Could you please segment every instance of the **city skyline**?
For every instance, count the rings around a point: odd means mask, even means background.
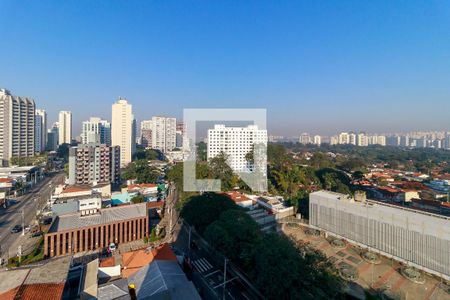
[[[388,2],[374,4],[351,1],[347,3],[287,3],[280,5],[268,2],[252,3],[208,3],[193,5],[186,3],[133,3],[129,5],[80,2],[75,4],[49,2],[31,3],[26,11],[16,2],[4,2],[0,24],[9,29],[2,34],[8,42],[0,51],[0,57],[9,57],[1,63],[0,84],[15,94],[31,97],[47,111],[50,125],[62,109],[73,112],[74,134],[79,135],[82,122],[92,116],[108,118],[111,104],[119,97],[127,98],[136,108],[136,119],[140,121],[155,115],[169,115],[180,119],[183,108],[268,108],[268,130],[274,134],[296,135],[304,131],[325,134],[351,130],[373,132],[424,130],[446,130],[450,88],[445,79],[449,77],[449,62],[447,58],[450,4],[443,2],[432,2],[426,5],[414,1],[396,5]],[[30,41],[25,48],[22,41]],[[26,22],[13,22],[19,18]],[[81,23],[78,12],[83,14]],[[225,26],[230,21],[234,26]]]

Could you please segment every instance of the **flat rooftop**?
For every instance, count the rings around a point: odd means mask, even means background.
[[[348,195],[343,194],[330,191],[321,190],[310,194],[316,195],[323,199],[334,201],[343,201],[360,206],[364,206],[367,204],[370,206],[376,206],[379,210],[384,211],[387,213],[391,213],[393,208],[394,209],[398,210],[398,213],[413,213],[418,215],[418,218],[421,214],[423,216],[427,216],[448,221],[450,218],[443,215],[433,213],[422,210],[412,208],[403,206],[396,204],[391,204],[379,201],[367,199],[366,201],[361,202],[354,200],[354,198]]]
[[[80,228],[88,227],[120,221],[143,217],[145,217],[147,212],[147,204],[145,203],[136,204],[116,207],[103,209],[98,213],[93,215],[81,216],[79,212],[58,216],[52,224],[48,233],[70,230]]]

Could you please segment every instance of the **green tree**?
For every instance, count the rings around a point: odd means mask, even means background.
[[[197,145],[196,151],[197,157],[197,161],[202,162],[207,160],[207,147],[206,143],[202,142],[199,142]]]
[[[208,164],[211,177],[215,179],[221,179],[221,184],[222,190],[230,190],[236,186],[232,185],[237,182],[233,179],[234,173],[227,163],[228,157],[224,152],[222,152],[210,160]]]
[[[194,196],[186,200],[180,214],[183,219],[189,224],[194,226],[200,233],[203,233],[207,226],[218,219],[221,213],[229,209],[240,209],[228,196],[211,193],[204,193],[206,194]]]
[[[60,145],[59,144],[57,151],[57,156],[60,158],[65,159],[63,160],[68,161],[69,152],[70,146],[70,144],[65,143]]]
[[[226,232],[226,237],[228,241],[227,245],[222,245],[222,248],[216,248],[233,261],[238,262],[240,266],[246,269],[251,266],[253,247],[261,239],[261,233],[258,224],[243,210],[239,209],[230,209],[221,213],[219,220],[215,221],[206,228],[205,237],[208,241],[211,241],[216,244],[217,236],[211,235],[211,230],[208,229],[212,226],[215,229],[212,231],[216,233],[224,231]]]
[[[130,201],[134,204],[141,203],[145,202],[145,198],[144,195],[143,195],[139,193],[140,194],[135,195]]]

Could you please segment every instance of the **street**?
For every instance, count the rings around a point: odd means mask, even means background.
[[[6,208],[0,208],[0,244],[2,257],[8,250],[15,255],[17,249],[10,249],[11,247],[21,235],[22,232],[16,233],[11,233],[11,229],[16,225],[22,225],[22,213],[23,211],[24,226],[31,225],[36,216],[37,211],[42,209],[46,204],[51,195],[55,185],[61,183],[64,179],[64,173],[59,173],[55,174],[52,174],[45,178],[29,191],[25,194],[14,199],[15,203]]]

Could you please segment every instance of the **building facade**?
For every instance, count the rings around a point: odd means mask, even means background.
[[[145,120],[140,123],[140,135],[139,142],[143,147],[148,148],[146,147],[151,147],[152,129],[153,124],[152,120]]]
[[[254,171],[254,164],[245,157],[254,150],[256,145],[261,145],[264,150],[267,146],[267,131],[259,129],[256,125],[250,125],[246,127],[228,127],[219,124],[208,130],[207,146],[207,159],[209,160],[224,152],[228,157],[228,162],[233,170],[239,172],[249,172]],[[266,174],[267,162],[266,152],[261,153],[261,155],[253,154],[254,158],[258,157],[265,161],[261,161],[257,164],[263,169],[258,170]]]
[[[13,96],[7,89],[0,89],[0,157],[3,165],[7,165],[12,157],[24,157],[33,156],[35,153],[35,105],[34,100],[24,97]]]
[[[411,264],[430,273],[450,279],[450,218],[443,216],[370,200],[356,201],[347,195],[324,191],[310,193],[310,202],[309,206],[310,216],[309,223],[312,227],[326,231],[330,234],[346,239],[363,247],[372,249],[383,255]]]
[[[91,117],[88,121],[84,121],[82,125],[82,129],[81,140],[82,144],[97,143],[104,144],[110,146],[111,144],[111,124],[107,121],[100,118],[95,117]]]
[[[321,144],[321,136],[319,135],[315,135],[314,137],[314,141],[313,139],[315,145],[320,146]]]
[[[35,149],[36,153],[39,153],[44,151],[46,147],[47,143],[47,114],[45,110],[40,109],[36,109],[35,114]]]
[[[59,133],[58,124],[56,121],[52,126],[52,128],[47,130],[47,141],[46,150],[51,151],[56,151],[58,147],[59,143]]]
[[[164,117],[156,116],[152,118],[152,133],[151,131],[152,139],[152,145],[151,145],[153,149],[157,149],[164,152],[172,151],[176,146],[176,118]]]
[[[59,112],[58,125],[58,132],[59,136],[58,141],[59,144],[71,144],[72,140],[72,115],[70,111],[61,111]]]
[[[111,243],[118,244],[144,239],[144,237],[148,237],[148,228],[149,226],[146,202],[138,204],[122,206],[104,209],[94,214],[81,215],[80,212],[61,215],[56,217],[44,239],[44,257],[51,257],[76,253],[81,252],[99,250],[108,247]]]
[[[120,147],[116,146],[108,146],[104,144],[82,144],[78,146],[70,148],[69,153],[69,185],[82,184],[92,184],[109,182],[113,184],[117,184],[120,183]]]
[[[128,103],[128,101],[124,99],[120,99],[112,105],[112,111],[111,142],[111,146],[120,146],[120,166],[124,167],[129,164],[132,160],[133,155],[136,149],[136,122],[133,115],[132,110],[132,105]]]
[[[300,135],[299,142],[300,143],[304,145],[309,144],[312,142],[311,137],[309,133],[303,133]]]

